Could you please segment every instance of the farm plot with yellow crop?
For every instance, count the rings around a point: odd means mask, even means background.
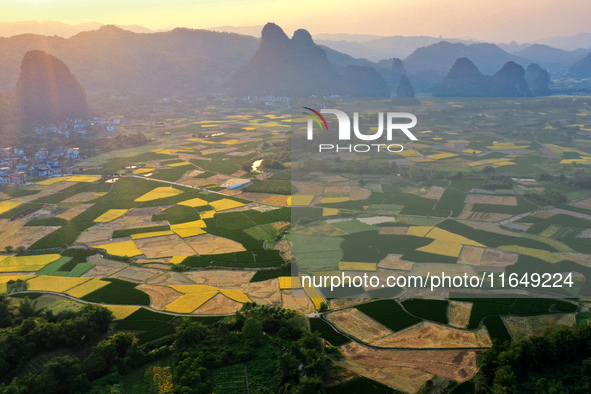
[[[105,223],[110,222],[122,216],[130,210],[128,209],[110,209],[94,220],[94,222],[101,223]]]
[[[104,281],[96,278],[92,278],[92,279],[82,283],[75,287],[69,289],[68,294],[73,297],[80,298],[84,297],[84,296],[93,292],[109,284],[111,282]]]
[[[302,288],[301,287],[301,282],[299,277],[279,277],[279,285],[281,290],[288,289]]]
[[[202,199],[198,198],[194,198],[192,199],[186,200],[178,203],[178,205],[182,205],[194,208],[197,207],[206,206],[210,203]]]
[[[135,199],[135,202],[144,202],[175,196],[183,193],[183,191],[177,189],[172,187],[158,187],[154,189]]]
[[[0,272],[28,272],[37,271],[49,264],[58,260],[61,256],[58,254],[46,254],[42,255],[22,256],[0,256]]]
[[[95,246],[95,248],[104,249],[106,250],[108,254],[119,256],[125,256],[132,257],[144,254],[136,245],[133,241],[122,241],[124,242],[119,242]]]
[[[1,214],[10,210],[17,207],[18,206],[22,204],[18,202],[3,201],[1,202],[0,203],[0,214]]]
[[[210,206],[216,211],[221,211],[236,208],[243,206],[244,206],[244,204],[237,201],[232,200],[224,198],[223,199],[217,200],[209,203]]]
[[[66,277],[62,277],[41,275],[30,279],[27,282],[28,286],[28,290],[35,291],[49,291],[63,293],[67,292],[70,289],[90,280],[90,278]]]

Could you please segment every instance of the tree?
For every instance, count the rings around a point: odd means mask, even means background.
[[[8,245],[6,247],[5,245],[5,249],[4,247],[6,253],[13,253],[14,248],[12,247],[14,246]]]
[[[489,176],[495,173],[495,168],[492,166],[485,166],[482,170],[483,173],[487,176]]]

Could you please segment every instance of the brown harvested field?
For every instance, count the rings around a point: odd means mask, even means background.
[[[337,298],[329,300],[330,307],[334,310],[338,309],[349,308],[360,303],[370,301],[369,296],[365,295],[357,298]]]
[[[249,284],[250,280],[254,275],[256,271],[244,271],[222,270],[204,270],[202,271],[189,271],[184,273],[185,276],[197,284],[205,284],[220,288],[236,289],[240,289]]]
[[[262,200],[263,203],[274,205],[285,206],[287,205],[287,202],[288,196],[282,195],[268,195],[270,196]]]
[[[406,235],[408,231],[409,227],[380,227],[379,232],[380,235]]]
[[[113,278],[125,280],[137,283],[143,283],[147,281],[152,278],[159,276],[163,271],[147,268],[130,266],[126,268],[111,275],[110,278]]]
[[[422,322],[415,325],[372,342],[372,345],[383,347],[399,347],[422,348],[446,348],[469,347],[488,347],[492,345],[488,333],[481,333],[478,336],[476,332],[463,330],[429,322]]]
[[[87,257],[87,261],[95,265],[94,267],[81,276],[86,277],[102,278],[107,277],[119,271],[129,267],[129,265],[124,263],[106,259],[97,254]]]
[[[149,295],[151,300],[150,306],[155,309],[162,310],[169,304],[179,298],[183,296],[183,294],[179,293],[171,288],[164,286],[149,285],[144,284],[137,286],[137,289],[142,291]]]
[[[483,254],[484,254],[485,248],[478,247],[467,245],[463,245],[460,255],[457,262],[459,264],[465,264],[477,266],[479,265]]]
[[[469,302],[465,302],[457,301],[450,300],[447,313],[449,323],[452,327],[461,328],[466,328],[468,325],[473,303]]]
[[[305,195],[323,195],[324,186],[322,184],[313,182],[306,182],[294,181],[293,184],[298,190],[298,194]]]
[[[483,266],[507,266],[512,265],[516,263],[519,256],[517,253],[515,253],[498,249],[487,248],[484,253],[482,257],[480,265]]]
[[[512,215],[508,214],[492,213],[476,212],[472,212],[468,210],[463,212],[462,212],[458,218],[461,219],[486,222],[497,222],[511,217]]]
[[[426,193],[420,197],[432,199],[436,199],[436,200],[440,199],[443,194],[446,188],[442,187],[434,186]]]
[[[492,195],[472,194],[468,194],[463,202],[468,203],[473,203],[501,205],[514,206],[518,204],[515,196],[498,196]]]
[[[82,192],[68,198],[62,201],[62,202],[66,203],[75,202],[85,202],[93,200],[97,198],[97,197],[94,192]]]
[[[418,392],[423,385],[435,375],[414,368],[400,367],[378,367],[368,366],[346,359],[336,363],[341,366],[360,375],[365,376],[400,391],[410,393]]]
[[[279,290],[279,279],[271,279],[266,281],[250,283],[242,289],[254,303],[255,302],[259,304],[277,306],[281,306],[282,298],[281,293]],[[306,296],[306,300],[309,300]]]
[[[323,194],[324,196],[333,195],[349,195],[351,191],[351,186],[327,186],[329,187],[325,187]]]
[[[544,210],[542,211],[536,212],[532,214],[532,216],[537,217],[544,219],[551,217],[557,214],[551,210]]]
[[[283,308],[295,310],[304,314],[309,314],[315,312],[315,308],[310,299],[305,294],[304,290],[300,289],[296,289],[292,290],[282,290],[281,293],[282,304]],[[251,294],[247,293],[251,298],[252,300]]]
[[[351,180],[340,175],[325,175],[320,177],[324,182],[331,183],[348,182]]]
[[[108,223],[98,223],[87,229],[78,237],[77,242],[88,244],[101,241],[110,240],[113,232],[117,230],[167,225],[169,223],[165,221],[151,222],[151,215],[141,215],[133,214],[135,209],[125,214],[123,218],[120,218]],[[123,237],[121,240],[125,240]]]
[[[242,308],[243,304],[230,299],[222,294],[223,293],[218,293],[212,298],[203,304],[203,305],[193,312],[193,314],[215,315],[218,314],[232,314],[238,311]]]
[[[187,243],[194,251],[200,255],[219,254],[237,252],[246,250],[243,245],[235,241],[221,237],[209,234],[205,234],[185,239]],[[174,255],[191,255],[195,253],[174,253]]]
[[[436,275],[440,275],[444,272],[446,276],[457,276],[455,275],[463,276],[464,274],[468,274],[468,276],[477,275],[476,271],[470,266],[464,265],[453,264],[443,263],[418,263],[413,266],[411,273],[415,275],[427,276],[428,272],[432,276]]]
[[[591,199],[587,199],[575,203],[572,205],[579,207],[587,209],[591,209]]]
[[[389,269],[400,270],[410,271],[415,263],[401,259],[402,255],[396,254],[389,254],[377,264],[379,268]]]
[[[55,216],[66,220],[70,220],[82,213],[92,206],[94,205],[92,204],[80,204],[70,208],[64,212],[57,215]]]
[[[134,240],[137,247],[145,254],[147,258],[159,258],[173,256],[189,256],[194,254],[193,250],[179,235],[170,235],[164,236],[150,238],[138,239]]]
[[[162,213],[163,207],[157,206],[152,207],[136,208],[135,208],[125,214],[127,218],[137,216],[150,217],[154,215]]]
[[[371,191],[368,189],[363,188],[358,186],[353,186],[351,187],[351,191],[349,194],[351,201],[361,200],[365,200],[366,199],[371,195]]]
[[[478,369],[476,365],[476,352],[471,350],[396,350],[374,349],[361,345],[355,342],[351,342],[340,347],[341,353],[348,359],[368,366],[381,367],[404,367],[415,368],[432,374],[441,376],[461,382],[471,379],[476,373]]]
[[[587,267],[591,267],[591,254],[578,253],[568,252],[561,252],[559,253],[555,253],[559,256],[565,259],[566,260],[570,260]]]
[[[380,339],[392,334],[391,330],[381,324],[355,308],[351,308],[331,313],[326,315],[327,319],[344,332],[366,343],[374,343]]]
[[[14,225],[6,225],[0,234],[0,249],[4,249],[6,246],[10,245],[14,247],[23,246],[28,248],[38,240],[58,229],[60,227],[52,226],[40,226],[22,227],[22,223],[18,221],[13,221]]]
[[[503,316],[502,318],[513,337],[517,341],[526,339],[532,336],[542,335],[547,330],[554,330],[566,327],[573,327],[576,323],[576,319],[575,314],[552,314],[548,315],[528,316]]]
[[[193,284],[193,282],[181,273],[173,272],[165,272],[158,276],[152,278],[145,283],[156,285],[160,285],[169,286],[178,285]]]

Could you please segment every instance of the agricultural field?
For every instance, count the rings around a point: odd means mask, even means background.
[[[383,389],[416,392],[432,380],[465,382],[477,373],[476,350],[489,348],[493,339],[516,341],[536,335],[553,326],[574,326],[580,296],[591,297],[587,275],[591,275],[591,190],[578,182],[590,169],[591,135],[580,127],[575,131],[546,123],[539,111],[529,111],[531,123],[511,117],[512,104],[506,103],[474,117],[468,102],[456,107],[458,118],[439,116],[442,103],[434,102],[416,108],[421,117],[434,121],[431,130],[420,130],[419,139],[390,157],[340,158],[330,152],[319,162],[308,156],[302,164],[286,150],[291,124],[279,113],[269,117],[258,109],[246,108],[244,118],[228,107],[214,112],[198,111],[176,126],[148,127],[149,144],[87,158],[83,174],[41,179],[24,187],[0,187],[0,284],[0,292],[15,296],[66,297],[105,305],[116,315],[116,330],[136,331],[142,344],[170,336],[184,315],[210,325],[251,303],[293,309],[308,317],[309,327],[345,355],[340,365],[364,377],[335,385],[363,391],[367,384],[383,384]],[[382,287],[389,276],[450,274],[521,273],[533,270],[555,273],[576,272],[574,290],[558,294],[570,299],[517,298],[516,294],[485,298],[445,288],[432,293],[427,289]],[[302,286],[301,275],[327,275],[376,275],[379,287],[364,286],[355,289]],[[215,392],[246,392],[245,369],[242,363],[210,371]],[[568,120],[578,112],[556,108],[553,114],[557,121]],[[265,158],[284,162],[265,167]],[[587,322],[586,310],[578,315],[579,322]],[[245,182],[246,187],[227,187]]]

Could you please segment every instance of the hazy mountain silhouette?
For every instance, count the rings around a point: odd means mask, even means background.
[[[584,78],[591,78],[591,53],[582,59],[578,61],[569,68],[569,74],[575,77]]]
[[[567,67],[576,61],[581,59],[588,51],[584,51],[578,50],[569,52],[561,49],[551,47],[546,45],[535,44],[523,49],[512,53],[516,56],[529,59],[547,68],[559,69]]]
[[[399,83],[396,91],[396,95],[397,97],[406,98],[414,98],[415,96],[415,92],[410,80],[404,75],[400,77]]]
[[[89,93],[146,94],[159,96],[177,94],[200,94],[221,91],[232,72],[248,62],[258,45],[258,40],[249,36],[200,30],[178,29],[168,32],[145,34],[138,34],[112,26],[105,26],[96,31],[82,32],[68,39],[35,35],[22,35],[9,38],[0,38],[0,91],[13,91],[16,85],[21,60],[27,51],[38,49],[46,51],[64,61]]]
[[[534,96],[545,96],[550,94],[549,86],[550,84],[550,76],[547,70],[544,69],[537,64],[531,63],[525,70],[525,78],[528,85],[531,91]]]
[[[290,39],[280,27],[273,23],[269,23],[262,29],[260,46],[248,64],[238,70],[232,79],[230,89],[231,94],[242,96],[263,96],[267,95],[282,96],[347,95],[359,97],[383,97],[391,95],[385,80],[374,68],[369,66],[370,62],[350,57],[331,50],[331,58],[344,71],[344,75],[339,74],[330,61],[326,51],[314,43],[310,34],[304,29],[298,29]]]
[[[419,48],[404,60],[404,64],[409,73],[413,74],[418,73],[424,74],[429,71],[435,75],[443,75],[450,69],[457,59],[465,57],[471,59],[474,64],[485,73],[491,74],[500,68],[509,61],[526,64],[530,62],[525,59],[512,55],[504,51],[494,44],[487,44],[483,43],[468,45],[460,43],[451,43],[443,41],[426,47]]]
[[[105,25],[98,22],[91,22],[76,24],[70,24],[54,21],[18,21],[16,22],[0,22],[0,37],[11,37],[16,35],[29,34],[36,34],[48,36],[56,36],[68,38],[82,32],[96,30]],[[143,26],[135,25],[116,25],[120,28],[138,33],[153,33],[154,31]]]
[[[344,75],[347,85],[347,95],[354,97],[390,97],[390,91],[384,78],[376,69],[372,67],[351,65],[346,67]]]
[[[340,76],[329,62],[325,51],[314,43],[311,36],[306,30],[300,29],[296,31],[291,40],[279,26],[273,23],[267,23],[262,31],[260,46],[248,64],[238,70],[232,79],[230,90],[232,94],[240,96],[263,96],[267,95],[284,96],[301,96],[339,94],[343,92]]]
[[[454,64],[443,80],[438,83],[432,94],[437,97],[527,97],[532,95],[525,79],[525,71],[523,67],[513,62],[508,62],[492,76],[485,75],[467,58],[459,58]]]
[[[20,118],[24,121],[43,124],[60,122],[68,118],[88,118],[90,113],[86,101],[86,96],[83,88],[70,71],[67,65],[57,58],[42,51],[34,50],[26,53],[21,64],[21,71],[17,86],[16,94]]]

